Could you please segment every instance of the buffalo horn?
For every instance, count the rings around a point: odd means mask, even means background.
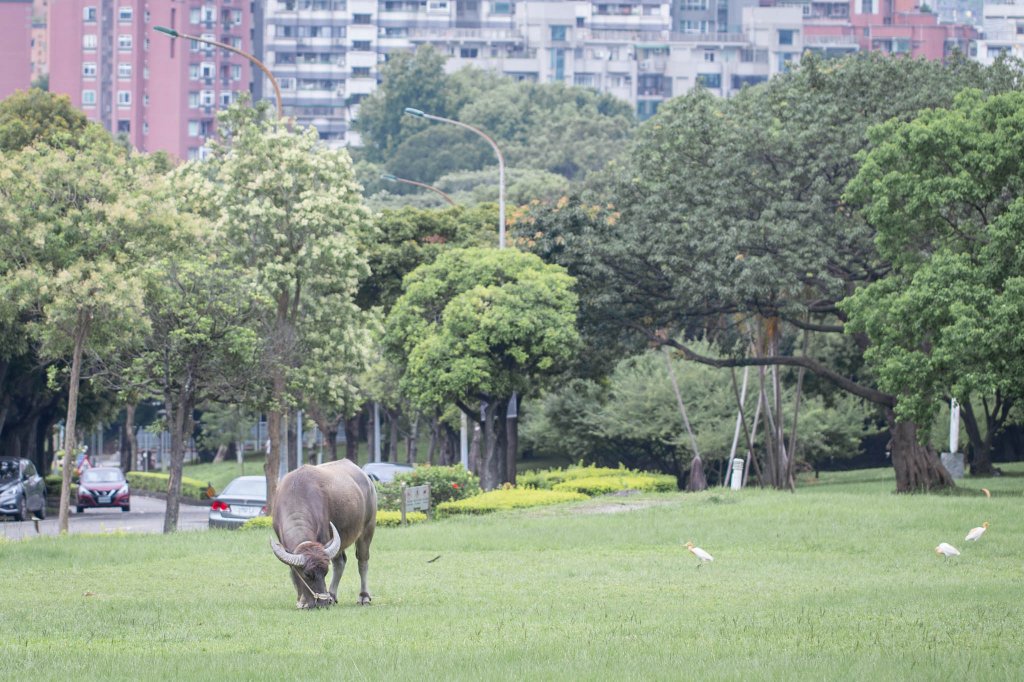
[[[341,548],[341,538],[334,524],[330,522],[330,526],[332,533],[332,537],[329,543],[324,548],[324,550],[330,559],[334,559],[340,550]]]
[[[294,554],[289,552],[278,542],[271,538],[270,542],[272,550],[277,558],[287,565],[302,568],[305,564],[306,558],[302,555]]]

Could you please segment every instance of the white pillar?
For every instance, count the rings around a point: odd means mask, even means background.
[[[736,491],[741,490],[744,470],[744,458],[735,458],[732,463],[731,489]]]

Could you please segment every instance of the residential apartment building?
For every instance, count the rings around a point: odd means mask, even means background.
[[[243,57],[197,40],[173,39],[152,29],[160,25],[250,52],[251,14],[249,0],[51,0],[48,14],[50,90],[69,95],[73,104],[113,133],[124,135],[139,151],[165,151],[181,159],[202,157],[206,139],[213,134],[216,110],[224,108],[250,87],[252,67]]]
[[[0,0],[0,69],[0,100],[18,91],[29,89],[31,81],[31,48],[32,0]]]
[[[33,0],[31,35],[31,79],[35,83],[48,75],[48,33],[46,23],[49,0]]]
[[[977,52],[976,57],[982,64],[991,65],[999,55],[1005,55],[1024,59],[1024,5],[1002,4],[985,4],[982,11],[982,36],[977,42]]]
[[[410,50],[429,43],[449,58],[445,67],[449,73],[468,65],[491,69],[517,80],[563,83],[593,88],[631,102],[641,119],[651,116],[662,102],[701,84],[726,97],[748,84],[762,81],[799,59],[802,48],[801,8],[757,6],[758,0],[619,0],[612,2],[560,0],[269,0],[262,6],[262,36],[257,40],[264,60],[280,84],[285,112],[304,124],[316,124],[322,138],[334,144],[359,143],[351,128],[361,99],[376,89],[380,66],[392,52]],[[269,81],[256,87],[257,94],[267,99],[272,93]]]

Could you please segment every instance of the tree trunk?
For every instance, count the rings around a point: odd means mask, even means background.
[[[494,489],[500,485],[506,463],[507,449],[507,426],[505,422],[507,414],[507,402],[495,400],[490,402],[484,410],[482,446],[482,460],[480,468],[481,487],[486,491]]]
[[[896,422],[893,410],[886,409],[886,418],[892,435],[891,448],[892,463],[896,474],[897,493],[923,492],[955,486],[954,481],[935,455],[918,442],[918,426],[911,422]]]
[[[516,485],[518,440],[518,427],[519,421],[518,417],[506,417],[506,436],[507,440],[506,451],[506,464],[504,481],[512,485]],[[521,408],[521,397],[520,395],[517,410]]]
[[[124,473],[133,470],[137,455],[137,440],[135,430],[135,415],[137,407],[134,403],[126,405],[125,436],[126,448],[127,452],[122,454],[122,468]]]
[[[430,437],[426,460],[429,465],[434,465],[434,458],[438,443],[439,431],[440,427],[438,418],[435,417],[430,420]]]
[[[389,426],[389,436],[387,461],[394,463],[398,463],[398,446],[400,438],[400,418],[401,412],[398,408],[394,410],[386,410]]]
[[[407,442],[407,464],[414,464],[417,459],[418,442],[420,422],[420,414],[415,414],[411,425],[410,432]]]
[[[71,476],[77,457],[77,446],[75,432],[77,425],[77,413],[82,357],[91,321],[91,311],[83,306],[78,312],[74,336],[71,371],[69,382],[69,388],[67,414],[65,425],[65,450],[58,518],[59,532],[65,534],[69,529]]]
[[[164,524],[163,530],[164,534],[174,532],[178,529],[182,475],[185,452],[184,444],[191,432],[191,399],[186,395],[179,395],[176,402],[171,396],[165,396],[165,409],[171,432],[171,442],[170,463]]]
[[[982,436],[978,422],[977,416],[970,401],[960,402],[961,416],[964,422],[973,455],[970,462],[970,474],[976,476],[991,476],[993,472],[991,453],[994,425],[986,410],[986,434]]]
[[[281,411],[275,409],[267,412],[267,428],[269,444],[269,448],[264,465],[264,472],[267,484],[267,504],[268,514],[272,512],[278,479],[280,462]]]
[[[356,415],[344,421],[344,430],[346,438],[346,458],[358,464],[359,428],[359,424],[361,417],[361,413],[357,413]],[[336,452],[331,454],[336,458]]]

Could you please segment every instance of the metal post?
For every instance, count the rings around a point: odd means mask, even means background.
[[[460,444],[460,460],[462,467],[468,471],[469,467],[468,456],[468,419],[465,413],[461,413]]]

